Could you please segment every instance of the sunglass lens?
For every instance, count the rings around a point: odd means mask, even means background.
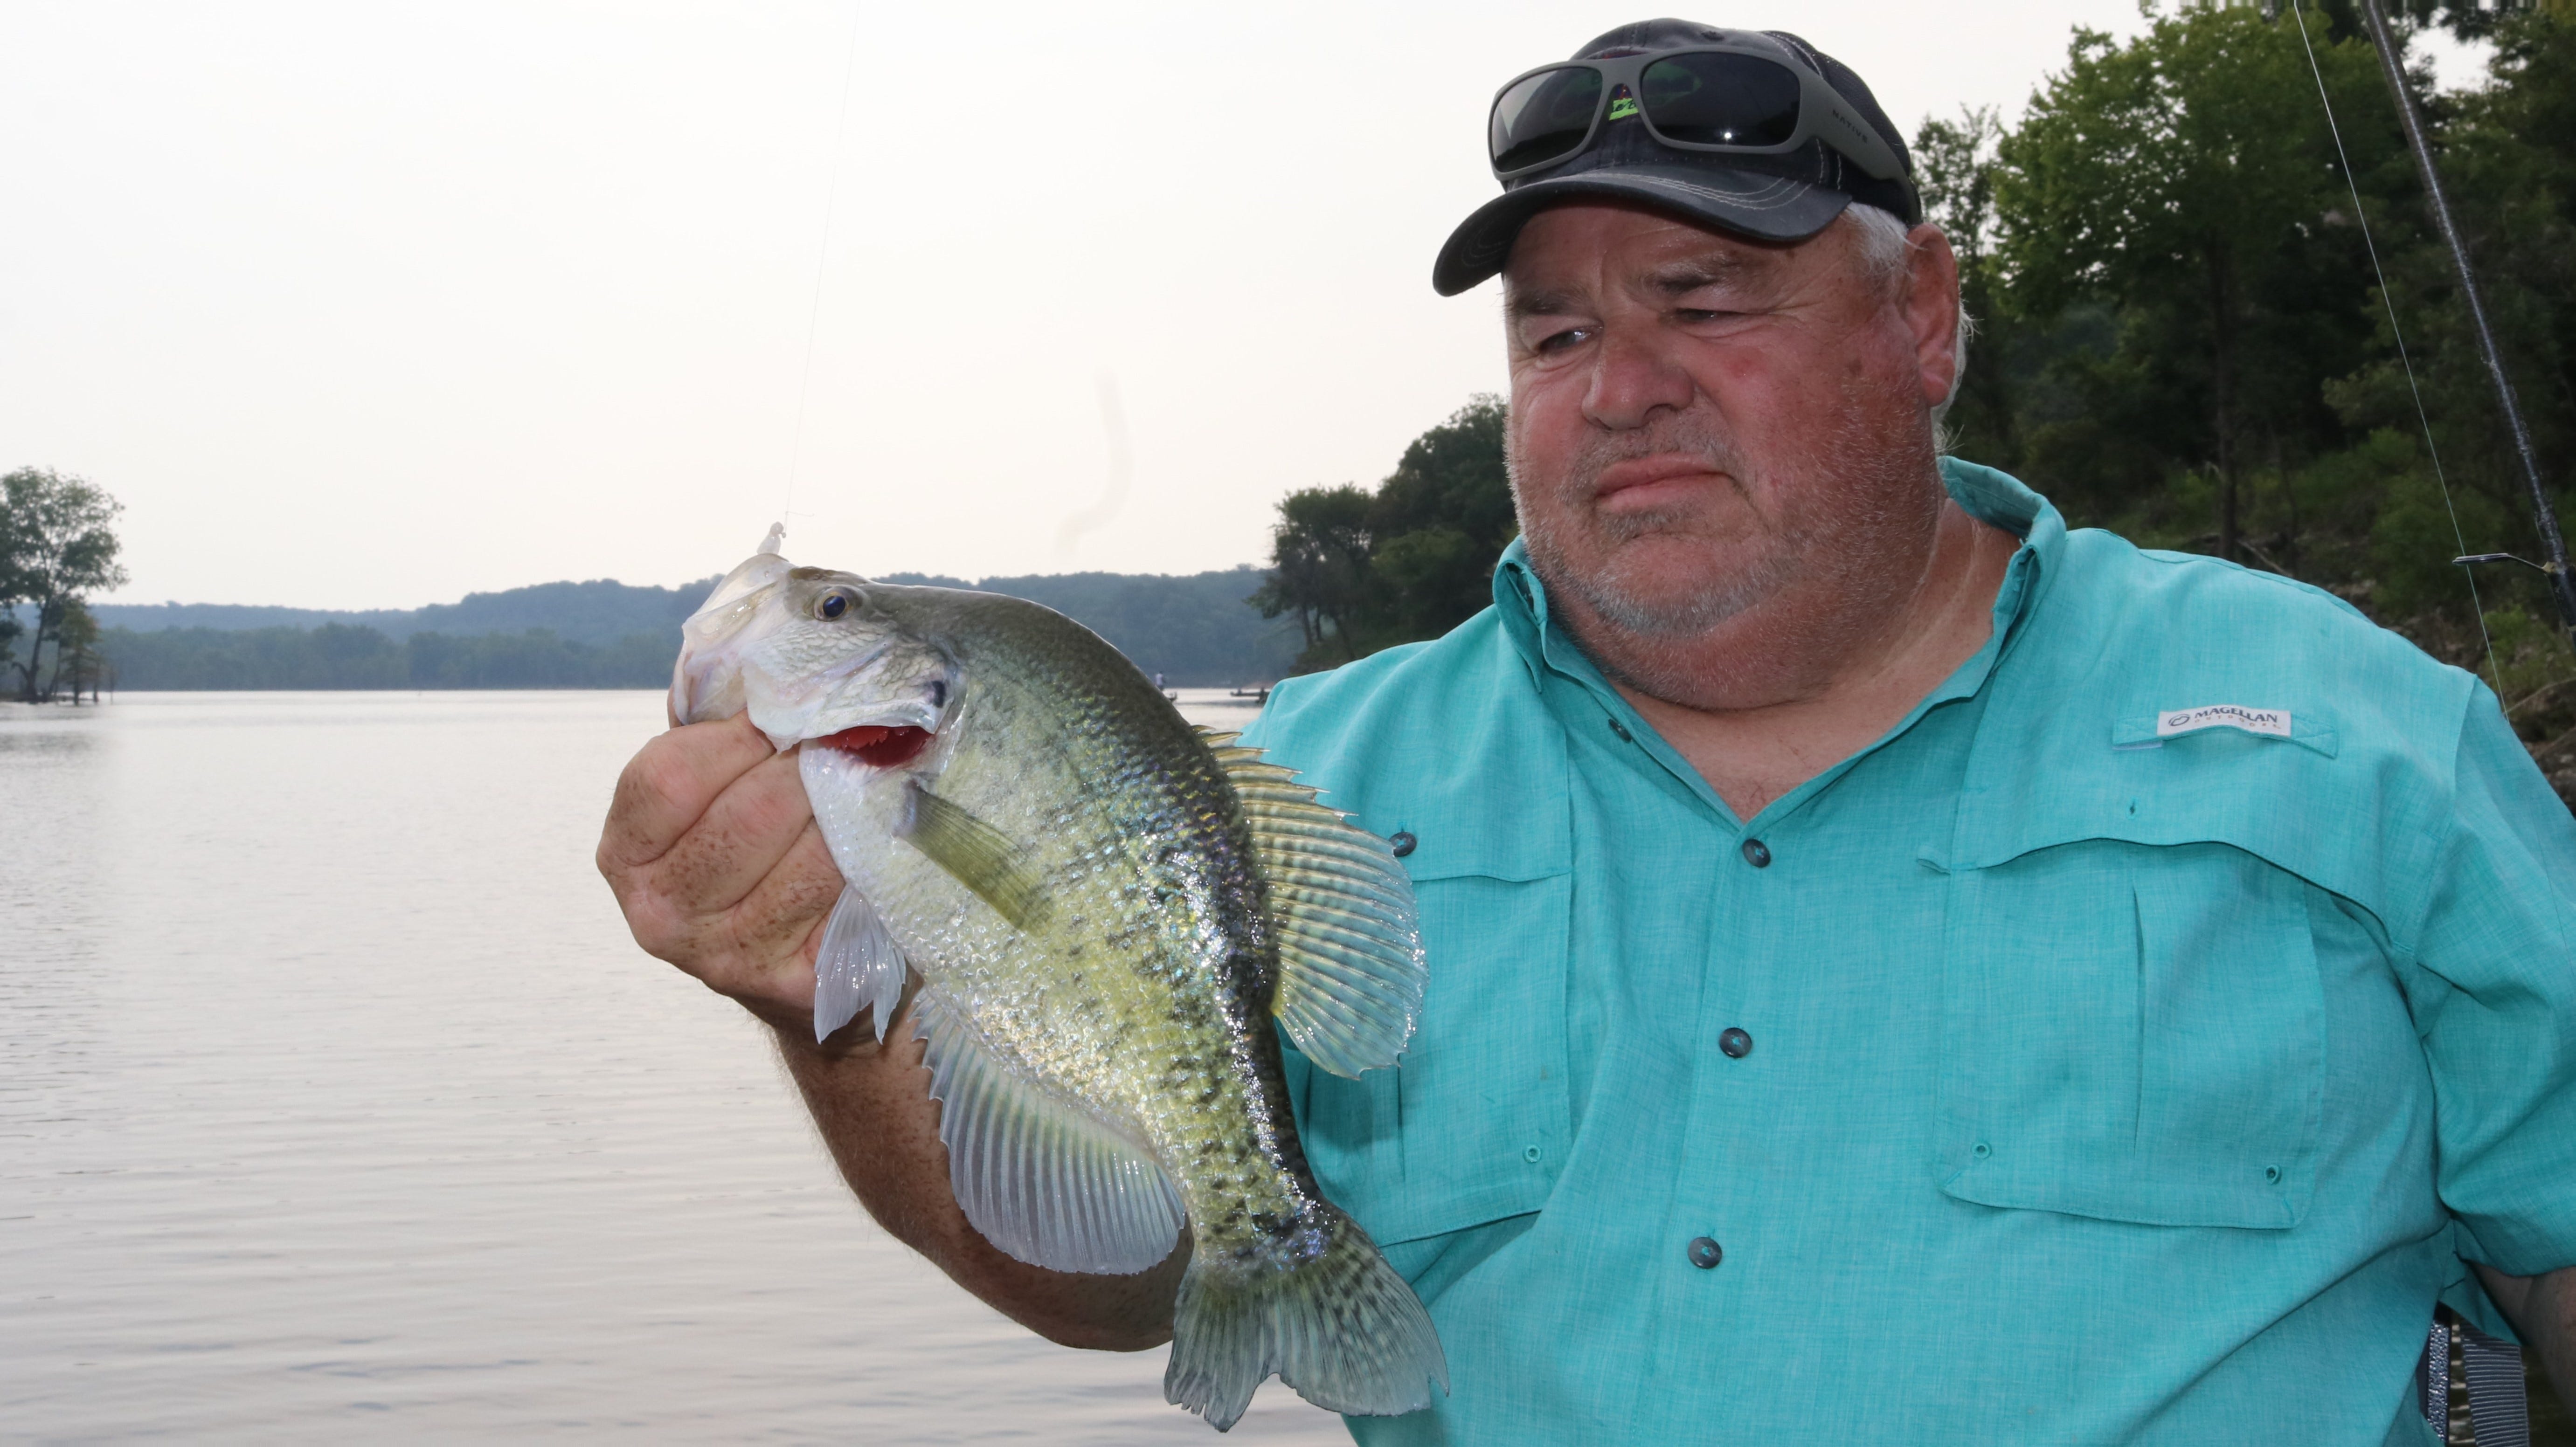
[[[1497,100],[1491,116],[1489,146],[1495,170],[1506,173],[1543,164],[1572,154],[1581,146],[1592,125],[1602,89],[1601,74],[1589,68],[1565,68],[1530,76],[1513,85]]]
[[[1801,92],[1797,79],[1783,64],[1755,56],[1727,53],[1690,53],[1657,60],[1643,70],[1640,85],[1646,118],[1668,140],[1712,145],[1769,146],[1786,143],[1796,131]]]

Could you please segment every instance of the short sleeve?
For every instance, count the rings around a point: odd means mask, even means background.
[[[2576,1264],[2576,823],[2512,732],[2492,694],[2480,687],[2470,700],[2457,754],[2449,832],[2437,854],[2414,954],[2422,970],[2412,1001],[2436,1089],[2439,1148],[2438,1189],[2475,1249],[2467,1254],[2511,1275],[2528,1276]]]

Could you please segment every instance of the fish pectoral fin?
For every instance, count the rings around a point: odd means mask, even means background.
[[[819,1042],[851,1021],[862,1007],[872,1010],[876,1036],[881,1043],[898,1008],[908,975],[908,963],[873,907],[854,885],[846,885],[828,921],[816,961],[815,1039]]]
[[[1301,1051],[1319,1068],[1346,1077],[1396,1064],[1420,1014],[1426,976],[1411,881],[1385,842],[1317,801],[1317,791],[1295,782],[1293,771],[1262,761],[1259,751],[1231,743],[1232,736],[1207,736],[1235,791],[1251,830],[1255,857],[1266,883],[1279,949],[1279,971],[1272,1009]]]
[[[1178,1190],[1146,1149],[997,1051],[963,1009],[934,986],[916,995],[917,1035],[927,1042],[926,1063],[932,1072],[931,1097],[940,1102],[939,1135],[949,1154],[952,1190],[968,1221],[998,1249],[1033,1266],[1074,1273],[1122,1275],[1145,1271],[1169,1257],[1187,1220]]]
[[[897,834],[986,902],[1011,923],[1025,932],[1044,920],[1049,903],[1047,885],[1032,866],[1024,849],[1007,835],[960,806],[937,795],[915,781],[910,787],[906,820]]]

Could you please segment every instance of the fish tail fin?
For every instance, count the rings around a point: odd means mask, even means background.
[[[1173,1342],[1166,1375],[1166,1399],[1201,1415],[1221,1432],[1240,1419],[1260,1383],[1274,1373],[1316,1406],[1352,1415],[1396,1415],[1429,1406],[1429,1381],[1449,1388],[1444,1354],[1425,1308],[1357,1223],[1326,1205],[1318,1221],[1329,1242],[1319,1255],[1292,1266],[1242,1264],[1194,1255],[1177,1294]]]

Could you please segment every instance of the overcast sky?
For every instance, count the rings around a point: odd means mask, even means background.
[[[864,572],[1193,571],[1260,559],[1275,501],[1294,487],[1381,479],[1409,439],[1503,377],[1493,286],[1443,301],[1427,277],[1446,230],[1493,192],[1479,133],[1493,87],[1637,13],[1594,2],[1279,5],[703,3],[166,4],[9,0],[0,25],[0,463],[82,474],[124,500],[130,600],[401,607],[567,576],[669,584],[728,568],[791,503],[790,556]],[[1702,19],[1797,31],[1858,69],[1902,128],[1969,103],[2018,110],[2081,24],[2135,34],[2135,0],[1740,0]],[[1117,499],[1103,394],[1115,395],[1133,467]]]

